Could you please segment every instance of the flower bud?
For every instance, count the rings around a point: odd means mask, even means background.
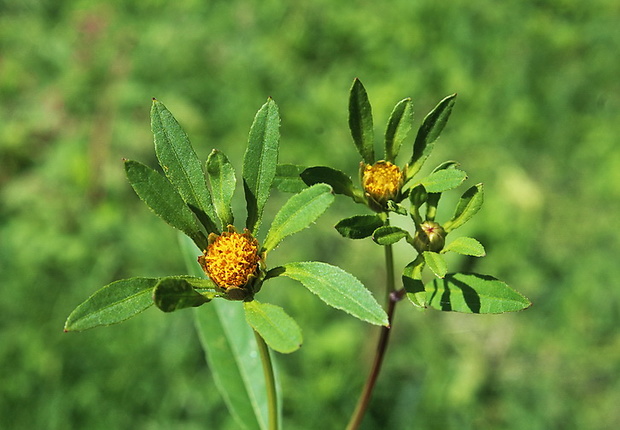
[[[442,250],[445,244],[445,240],[446,232],[440,224],[432,221],[425,221],[420,225],[415,234],[413,244],[416,250],[419,252],[427,251],[438,252]]]

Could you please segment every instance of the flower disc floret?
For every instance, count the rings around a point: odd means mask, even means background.
[[[398,194],[403,184],[403,176],[399,167],[387,161],[379,161],[372,165],[364,165],[362,173],[362,185],[366,194],[379,203],[383,204],[389,200],[394,199]]]
[[[221,288],[226,289],[234,287],[243,287],[257,274],[260,257],[258,252],[259,248],[258,242],[247,230],[242,234],[236,232],[230,226],[228,231],[218,235],[210,234],[208,247],[199,258],[199,262],[207,275]]]

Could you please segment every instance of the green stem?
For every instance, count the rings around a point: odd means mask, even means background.
[[[263,338],[255,331],[254,332],[255,336],[262,364],[265,379],[267,395],[268,408],[269,424],[268,428],[271,430],[278,430],[278,419],[277,394],[273,366],[269,349]]]
[[[396,303],[404,297],[404,290],[396,291],[395,288],[394,267],[392,245],[385,246],[385,256],[387,275],[387,312],[389,324],[387,327],[381,327],[380,335],[372,367],[362,391],[356,407],[347,427],[347,430],[354,430],[358,429],[362,421],[367,408],[377,379],[379,375],[388,344],[389,340]]]

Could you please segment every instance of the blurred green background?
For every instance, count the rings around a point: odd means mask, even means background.
[[[224,151],[239,170],[252,116],[269,95],[279,104],[282,119],[281,162],[310,165],[327,164],[355,175],[359,161],[347,128],[347,94],[353,78],[360,77],[369,92],[379,138],[394,103],[410,95],[414,101],[417,123],[444,95],[459,92],[453,115],[426,170],[446,159],[457,159],[470,176],[469,184],[485,182],[486,202],[480,214],[459,232],[477,236],[485,245],[489,256],[473,263],[473,270],[499,277],[529,297],[535,305],[525,312],[492,317],[416,311],[405,301],[397,307],[392,343],[363,429],[609,429],[620,421],[620,313],[618,212],[620,195],[620,58],[620,3],[615,0],[438,1],[433,0],[280,2],[275,0],[71,1],[4,0],[0,2],[0,398],[0,420],[6,429],[171,429],[236,429],[216,390],[197,341],[190,310],[167,315],[153,309],[121,325],[74,334],[61,332],[69,311],[101,286],[120,278],[184,273],[175,232],[150,213],[125,182],[122,157],[156,165],[148,119],[152,96],[164,102],[184,126],[203,160],[213,147]],[[279,280],[263,292],[266,301],[282,304],[304,329],[304,348],[290,356],[278,356],[284,400],[284,429],[345,428],[373,356],[376,329],[330,309],[297,284]],[[339,200],[315,227],[290,239],[269,256],[272,267],[285,259],[328,261],[354,273],[381,298],[383,254],[372,242],[344,241],[331,227],[341,218],[363,212],[361,206]],[[398,249],[398,268],[413,259],[407,247]],[[287,196],[275,194],[266,219]],[[469,265],[469,261],[453,260],[453,267]]]

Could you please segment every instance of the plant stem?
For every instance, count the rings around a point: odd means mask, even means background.
[[[405,293],[404,290],[396,291],[395,286],[394,269],[392,245],[385,246],[385,256],[387,275],[387,311],[389,327],[381,327],[381,330],[373,364],[370,372],[355,409],[347,426],[347,430],[355,430],[359,428],[370,400],[376,381],[379,375],[389,340],[396,303],[401,300]]]
[[[267,395],[269,424],[268,427],[271,430],[278,430],[278,419],[277,394],[273,366],[269,349],[263,338],[255,330],[254,332],[262,364],[265,379]]]

